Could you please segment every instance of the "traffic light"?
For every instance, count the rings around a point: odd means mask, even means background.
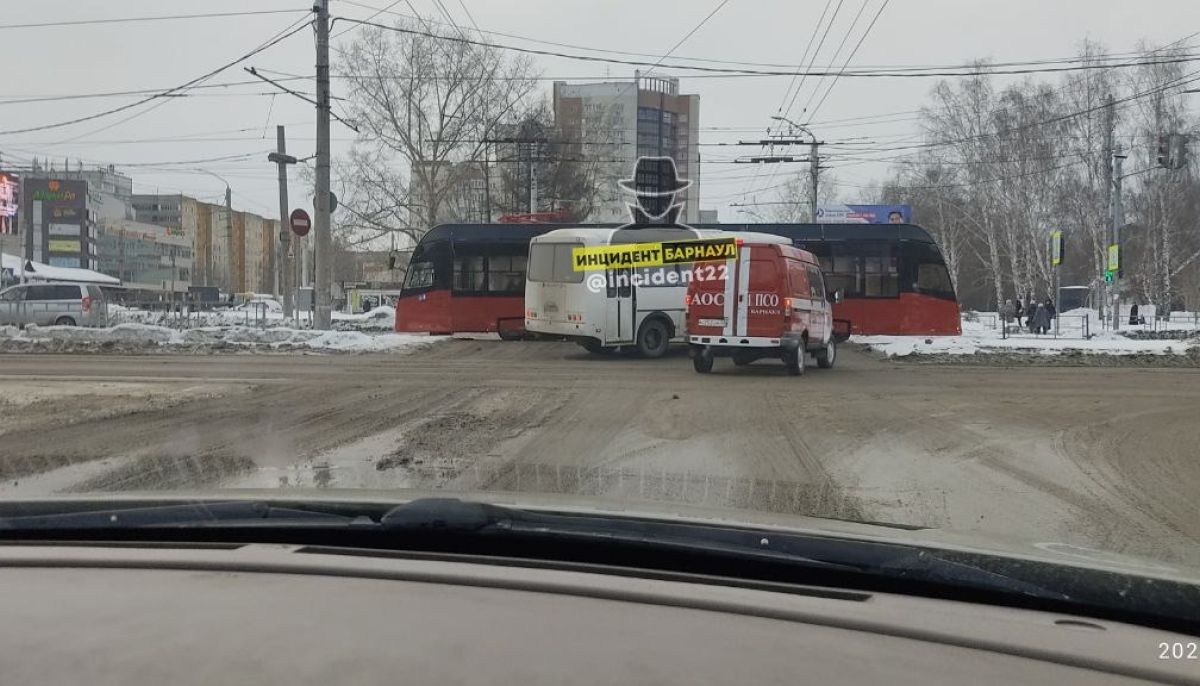
[[[1166,168],[1170,166],[1170,136],[1166,135],[1159,135],[1156,151],[1156,165],[1160,167]]]

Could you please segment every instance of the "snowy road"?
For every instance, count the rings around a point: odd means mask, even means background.
[[[896,522],[1068,542],[1200,564],[1200,520],[1195,503],[1200,489],[1200,369],[966,367],[885,361],[844,349],[836,370],[812,370],[797,380],[766,360],[739,371],[725,361],[712,376],[696,375],[682,354],[658,362],[617,357],[593,358],[569,344],[449,341],[404,355],[322,356],[302,355],[0,355],[0,496],[95,490],[195,487],[406,487],[526,490],[677,501]]]

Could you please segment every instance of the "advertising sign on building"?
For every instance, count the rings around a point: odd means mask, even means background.
[[[0,235],[16,234],[19,230],[17,221],[19,200],[19,180],[15,175],[5,172],[0,172]]]
[[[898,224],[911,223],[911,205],[862,205],[832,204],[817,206],[817,223],[826,223],[885,224],[889,223]]]
[[[29,235],[25,239],[26,246],[33,258],[55,266],[90,268],[95,267],[92,252],[92,233],[89,229],[87,181],[46,178],[24,178],[21,189],[22,207],[29,212]]]

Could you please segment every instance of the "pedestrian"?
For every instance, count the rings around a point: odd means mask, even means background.
[[[1139,308],[1136,302],[1131,305],[1129,320],[1128,324],[1134,325],[1139,323]]]
[[[1047,322],[1046,329],[1043,333],[1048,332],[1051,322],[1057,317],[1057,311],[1055,306],[1051,299],[1048,298],[1045,303],[1045,308],[1047,316]]]
[[[1034,315],[1032,318],[1033,322],[1033,329],[1035,333],[1042,334],[1048,332],[1050,319],[1049,312],[1046,306],[1041,303],[1037,303]]]
[[[1020,326],[1024,309],[1022,302],[1022,298],[1018,297],[1015,303],[1015,316],[1018,326]]]

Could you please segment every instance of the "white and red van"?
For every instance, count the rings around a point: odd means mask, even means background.
[[[716,265],[715,269],[699,268],[695,270],[685,298],[688,340],[696,372],[711,372],[715,357],[731,356],[735,364],[741,366],[762,358],[780,358],[791,375],[803,374],[807,355],[812,354],[821,368],[831,368],[835,362],[837,340],[845,337],[835,334],[831,303],[839,299],[837,294],[827,294],[818,260],[809,252],[784,244],[740,241],[736,257],[720,262],[703,264]],[[838,330],[849,331],[845,321]]]

